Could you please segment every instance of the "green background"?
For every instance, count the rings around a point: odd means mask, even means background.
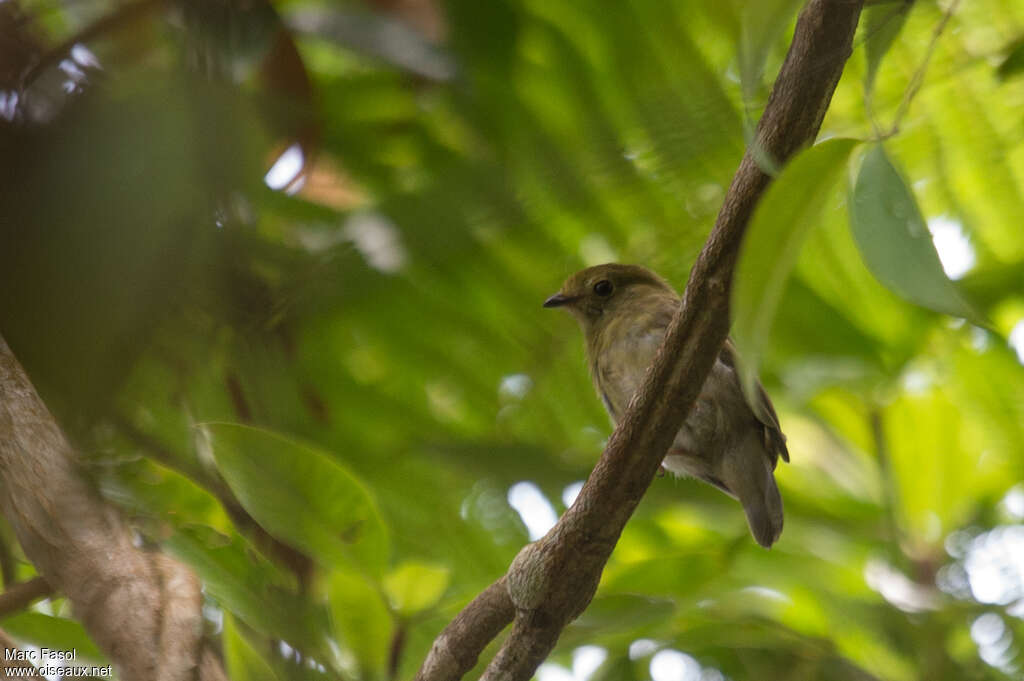
[[[471,598],[502,574],[529,536],[508,490],[527,481],[560,513],[566,488],[584,480],[612,430],[588,379],[579,332],[570,318],[539,305],[573,270],[608,260],[645,264],[682,289],[786,52],[799,1],[475,2],[450,1],[434,8],[444,28],[434,41],[408,15],[351,3],[185,3],[109,31],[87,43],[103,68],[45,68],[23,97],[43,111],[1,123],[4,149],[0,329],[83,455],[89,474],[150,541],[191,564],[204,579],[209,631],[220,636],[232,679],[411,678],[437,633]],[[993,0],[949,3],[876,3],[866,11],[819,139],[851,139],[815,147],[782,172],[754,220],[738,270],[735,330],[741,349],[775,401],[793,458],[776,475],[786,506],[786,530],[770,553],[752,542],[738,504],[691,480],[656,479],[621,538],[590,608],[566,630],[550,662],[569,667],[578,646],[600,646],[605,655],[593,679],[649,679],[657,651],[679,679],[861,679],[910,680],[1021,679],[1024,651],[1024,4]],[[61,598],[0,622],[23,642],[93,651]],[[55,44],[118,9],[106,3],[22,2],[34,29]],[[294,197],[265,187],[262,178],[281,150],[299,141],[311,176]],[[233,496],[261,528],[309,559],[283,560],[219,502]],[[941,224],[970,266],[948,279],[926,230]]]

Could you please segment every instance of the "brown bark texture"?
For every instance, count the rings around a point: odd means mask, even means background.
[[[739,165],[714,226],[691,272],[681,305],[644,383],[614,433],[576,501],[546,536],[524,548],[512,563],[506,575],[468,605],[441,633],[416,677],[416,681],[455,681],[472,668],[484,647],[508,621],[514,621],[512,630],[482,676],[483,681],[527,681],[552,650],[563,628],[586,608],[595,592],[602,571],[624,527],[648,487],[676,433],[692,407],[728,333],[731,281],[742,238],[755,206],[772,178],[757,160],[768,159],[778,167],[815,139],[851,48],[863,0],[810,0],[799,16],[790,49],[773,88],[753,142]]]
[[[206,647],[202,634],[200,582],[188,567],[160,553],[140,548],[132,532],[115,510],[103,501],[81,472],[75,453],[4,340],[0,339],[0,507],[16,534],[24,552],[47,583],[70,599],[74,612],[126,681],[221,681],[226,678],[214,653]]]
[[[0,618],[20,611],[35,601],[52,595],[53,589],[46,580],[41,577],[35,577],[24,582],[5,584],[5,589],[0,595]]]

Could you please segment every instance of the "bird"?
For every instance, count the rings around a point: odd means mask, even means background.
[[[662,462],[662,469],[681,477],[691,476],[710,484],[741,502],[753,537],[762,546],[769,549],[779,538],[783,525],[783,503],[773,474],[779,457],[789,462],[788,449],[774,407],[760,382],[756,384],[752,405],[744,395],[736,367],[737,353],[731,338],[727,338],[693,407]],[[643,266],[609,263],[589,267],[569,276],[559,291],[542,303],[545,308],[564,308],[576,318],[584,335],[589,368],[596,390],[614,424],[618,423],[639,387],[681,302],[676,290],[664,279]]]

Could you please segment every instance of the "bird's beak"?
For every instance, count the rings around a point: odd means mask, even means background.
[[[575,300],[575,297],[567,296],[561,293],[556,293],[543,302],[543,307],[547,308],[551,308],[563,306],[570,304]]]

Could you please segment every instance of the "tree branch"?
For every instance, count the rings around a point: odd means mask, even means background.
[[[112,659],[124,681],[225,681],[224,672],[202,638],[201,594],[199,581],[187,567],[163,554],[138,549],[130,529],[84,479],[72,449],[6,343],[0,335],[0,479],[0,506],[15,532],[24,551],[46,581],[69,598],[78,617],[101,649]]]
[[[164,0],[137,0],[119,7],[116,11],[103,16],[85,28],[44,53],[26,67],[20,78],[20,88],[25,89],[46,69],[57,64],[69,55],[70,51],[76,44],[88,42],[97,37],[117,29],[123,28],[139,20],[152,11],[164,5]]]
[[[0,595],[0,618],[23,609],[36,600],[52,595],[54,590],[44,578],[38,576],[23,582],[10,584]]]
[[[814,141],[849,53],[864,0],[810,0],[798,19],[792,43],[760,121],[755,140],[741,161],[712,231],[691,272],[681,307],[669,328],[658,356],[574,504],[544,538],[525,547],[512,563],[506,576],[488,590],[505,582],[516,613],[512,631],[482,677],[484,681],[526,681],[552,650],[563,628],[586,608],[595,592],[601,572],[624,527],[653,478],[680,425],[692,407],[728,333],[731,280],[742,238],[755,206],[771,179],[755,160],[768,158],[773,165],[781,165],[800,149]],[[454,620],[438,639],[417,676],[417,681],[448,681],[459,678],[466,669],[438,664],[440,654],[475,660],[487,642],[474,635],[451,641]],[[480,620],[483,606],[476,599],[455,619]]]
[[[29,678],[41,678],[42,676],[34,665],[26,660],[17,660],[17,653],[21,650],[15,641],[4,631],[0,629],[0,647],[3,651],[0,655],[0,668],[6,671],[11,670],[10,676],[23,676]],[[12,670],[26,670],[20,673]]]
[[[480,653],[501,631],[513,618],[515,611],[508,591],[505,575],[482,592],[453,619],[435,640],[428,656],[416,676],[415,681],[450,679],[459,679],[476,664]]]

